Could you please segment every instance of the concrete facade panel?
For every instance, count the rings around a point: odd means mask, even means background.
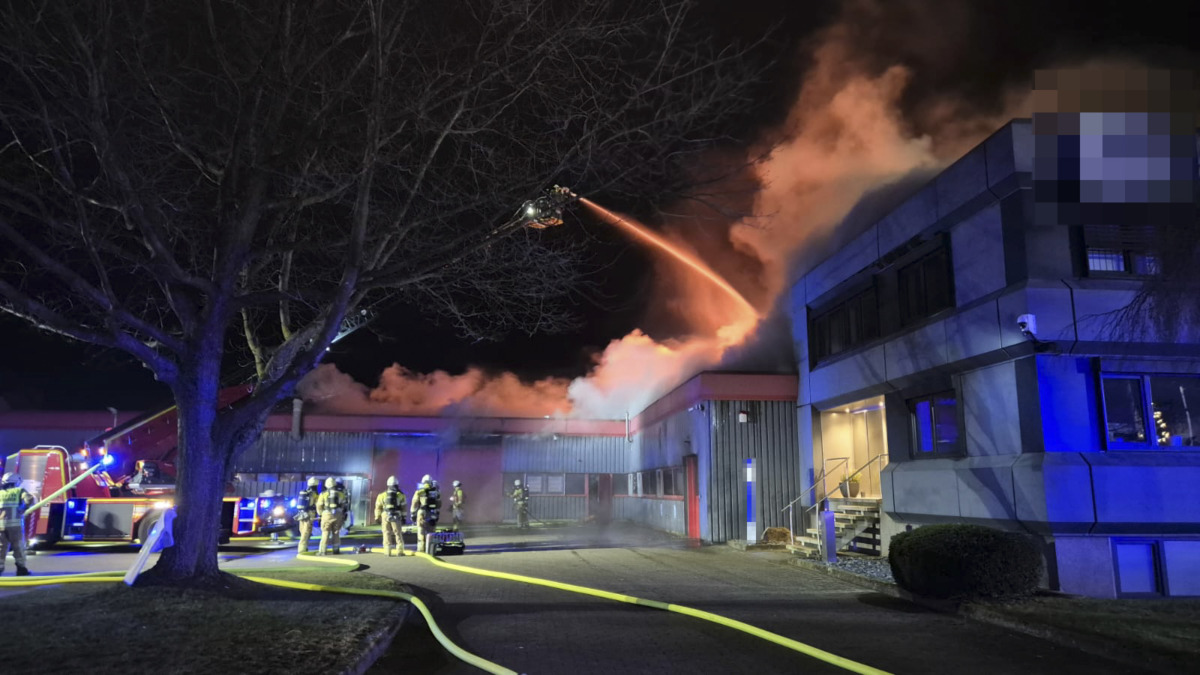
[[[1086,457],[1092,468],[1097,518],[1097,532],[1125,533],[1140,532],[1168,533],[1173,532],[1193,532],[1200,527],[1200,453],[1190,452],[1165,453],[1153,452],[1110,452],[1106,453],[1091,453]]]
[[[988,186],[987,164],[983,146],[978,146],[947,168],[935,178],[934,184],[937,195],[938,215],[939,220],[955,215],[958,210],[966,208],[982,196],[990,197]]]
[[[1014,501],[1018,520],[1031,530],[1042,532],[1086,532],[1095,524],[1090,468],[1080,453],[1031,453],[1015,458],[1013,466]]]
[[[953,363],[998,350],[1001,346],[997,303],[993,301],[978,305],[949,317],[944,321],[946,338],[947,361]]]
[[[984,296],[1002,289],[1006,286],[1004,247],[1000,206],[999,202],[992,202],[952,228],[951,241],[954,287],[957,307],[966,305]]]
[[[962,517],[980,520],[1015,520],[1012,467],[1011,457],[993,457],[991,458],[972,458],[969,467],[956,471],[959,513]]]
[[[863,351],[852,356],[822,366],[811,372],[807,378],[810,384],[810,400],[820,407],[828,401],[841,399],[870,389],[887,380],[887,373],[885,369],[885,351],[883,346],[877,346]]]
[[[1012,361],[964,373],[961,377],[960,398],[968,455],[974,457],[1019,454],[1022,450],[1020,427],[1012,422],[1019,419],[1019,409],[1015,370]]]
[[[945,322],[938,321],[901,335],[885,343],[884,348],[887,378],[894,380],[945,365],[948,361],[947,339]]]
[[[942,459],[933,459],[890,464],[883,470],[890,475],[892,500],[895,505],[895,512],[902,517],[960,517],[959,482],[945,479],[953,473],[957,464],[956,460]]]
[[[878,227],[872,227],[856,238],[824,262],[816,266],[805,278],[806,303],[811,304],[824,294],[871,264],[879,258],[880,253],[878,237]]]
[[[938,219],[939,215],[936,187],[931,183],[920,190],[881,220],[879,226],[878,243],[880,255],[884,255],[898,248],[934,224]]]

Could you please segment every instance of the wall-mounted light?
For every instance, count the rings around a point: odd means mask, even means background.
[[[739,423],[747,423],[749,420],[749,413],[746,411],[738,411],[737,418]]]

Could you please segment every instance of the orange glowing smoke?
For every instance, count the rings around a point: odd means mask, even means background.
[[[647,229],[600,206],[585,198],[580,198],[579,202],[591,208],[608,221],[622,228],[643,240],[652,244],[703,276],[714,284],[736,301],[744,313],[744,319],[755,320],[759,318],[757,310],[746,301],[744,297],[725,280],[700,261]]]
[[[700,260],[729,262],[735,254],[757,262],[757,267],[718,266],[761,307],[771,307],[792,281],[829,251],[855,235],[851,211],[864,196],[921,172],[929,176],[1013,117],[1024,116],[1026,90],[1013,97],[1009,109],[986,115],[953,96],[934,95],[926,101],[926,124],[914,126],[900,102],[920,69],[880,61],[864,37],[888,30],[896,12],[917,23],[918,29],[897,34],[923,49],[930,45],[946,52],[938,57],[946,60],[964,46],[946,41],[958,34],[942,12],[928,9],[926,3],[871,0],[846,0],[842,16],[818,36],[806,58],[810,63],[788,119],[778,129],[766,130],[760,147],[748,149],[753,181],[760,186],[750,216],[731,225],[725,220],[713,226],[690,218],[685,228],[665,224],[666,236],[653,233],[586,200],[580,200],[616,226],[671,256],[670,265],[660,264],[659,279],[689,271],[706,276],[710,284],[677,283],[653,300],[651,311],[694,318],[692,336],[662,341],[636,329],[595,355],[593,367],[582,378],[519,382],[512,375],[490,378],[472,370],[457,376],[424,376],[393,367],[373,392],[326,365],[311,374],[299,389],[306,400],[329,397],[316,405],[333,409],[340,397],[343,411],[383,414],[423,414],[449,403],[441,412],[488,409],[499,415],[566,414],[578,418],[619,418],[635,414],[692,375],[719,365],[735,346],[751,341],[760,314],[724,279]],[[790,343],[767,347],[789,352]]]

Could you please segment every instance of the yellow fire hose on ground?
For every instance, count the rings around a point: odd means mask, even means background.
[[[429,554],[405,551],[405,555],[420,557],[443,569],[537,585],[681,614],[708,621],[737,630],[861,675],[892,675],[887,672],[831,653],[812,646],[734,619],[693,608],[550,580],[447,563]],[[516,671],[506,668],[466,651],[450,640],[438,626],[427,606],[418,597],[403,592],[327,586],[265,578],[252,575],[255,570],[238,571],[232,573],[254,582],[303,590],[382,597],[403,600],[413,605],[421,613],[438,642],[455,657],[486,672],[498,675],[517,675]],[[63,583],[108,583],[121,581],[125,572],[115,571],[36,577],[8,578],[0,579],[0,588],[51,585]],[[342,565],[353,571],[361,566],[355,559],[332,559],[303,554],[296,557],[317,562]],[[295,571],[300,568],[283,568]]]
[[[477,575],[510,580],[534,585],[538,585],[677,613],[708,621],[743,632],[861,675],[892,675],[887,672],[840,656],[737,620],[693,608],[550,580],[447,563],[429,554],[405,551],[405,555],[421,557],[442,568]]]

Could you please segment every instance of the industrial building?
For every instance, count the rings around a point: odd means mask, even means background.
[[[531,489],[531,517],[541,521],[629,520],[683,536],[715,542],[746,537],[745,460],[756,460],[761,494],[755,502],[753,520],[760,528],[787,524],[781,510],[800,488],[795,409],[796,376],[705,372],[695,376],[629,420],[602,420],[324,415],[297,413],[272,415],[260,440],[236,460],[232,479],[237,496],[257,496],[268,490],[294,495],[309,476],[343,476],[352,499],[354,523],[366,523],[374,498],[393,474],[410,495],[420,477],[428,473],[447,486],[453,479],[462,481],[469,500],[467,519],[478,524],[516,521],[508,492],[517,478]],[[6,453],[43,444],[77,448],[87,439],[134,416],[97,413],[0,413],[0,447]]]

